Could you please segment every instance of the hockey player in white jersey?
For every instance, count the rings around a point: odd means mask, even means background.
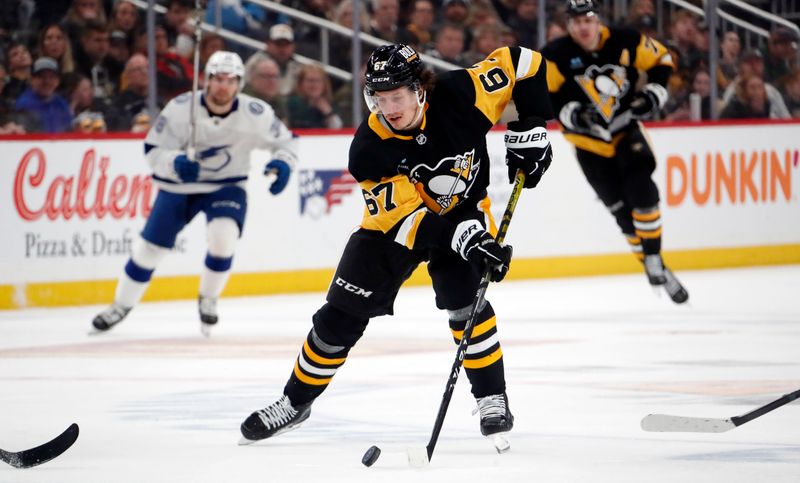
[[[206,214],[208,248],[199,288],[199,313],[202,331],[206,335],[218,319],[216,304],[229,276],[236,244],[242,230],[247,208],[246,182],[250,168],[250,154],[255,149],[270,149],[272,156],[263,173],[276,175],[269,189],[273,195],[279,194],[286,186],[296,159],[296,138],[275,115],[271,107],[259,99],[240,93],[243,84],[244,68],[241,58],[236,53],[221,51],[213,54],[205,66],[206,85],[201,95],[195,96],[188,92],[175,98],[167,104],[146,136],[144,147],[146,158],[152,170],[152,177],[159,190],[150,215],[117,284],[114,303],[93,319],[93,326],[100,331],[105,331],[122,321],[141,298],[157,265],[174,246],[178,233],[201,211]],[[195,133],[196,145],[192,156],[192,102],[195,103]]]

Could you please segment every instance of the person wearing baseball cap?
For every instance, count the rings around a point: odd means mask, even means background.
[[[37,122],[33,132],[59,133],[70,130],[72,116],[70,108],[66,99],[56,93],[61,81],[57,61],[49,57],[40,57],[33,64],[30,85],[20,96],[15,105],[16,111],[24,111],[34,116]]]
[[[297,79],[301,66],[294,58],[295,52],[294,32],[291,26],[284,24],[276,24],[269,28],[268,39],[266,43],[266,54],[277,63],[280,69],[280,94],[286,96],[292,93],[296,85]]]
[[[771,32],[764,58],[765,69],[764,76],[766,81],[772,82],[789,73],[792,67],[797,66],[798,44],[798,33],[786,27],[779,27]]]

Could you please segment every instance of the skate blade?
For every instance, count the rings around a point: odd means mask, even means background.
[[[504,432],[502,433],[496,433],[489,436],[493,443],[497,452],[500,454],[503,454],[511,449],[510,442],[508,436],[509,432]]]
[[[201,323],[200,330],[203,336],[207,338],[209,338],[211,334],[211,329],[214,325],[210,324]]]
[[[258,441],[256,440],[251,440],[243,436],[238,440],[237,444],[240,446],[246,446],[251,445],[256,442]]]

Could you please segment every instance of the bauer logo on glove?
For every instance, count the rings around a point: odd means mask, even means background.
[[[550,165],[552,158],[552,151],[547,132],[544,119],[534,117],[510,122],[504,138],[507,150],[506,161],[508,168],[509,182],[513,182],[517,170],[522,170],[526,176],[524,188],[533,188],[538,184],[542,176]]]

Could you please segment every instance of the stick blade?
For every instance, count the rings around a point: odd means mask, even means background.
[[[79,434],[79,428],[77,424],[73,423],[62,433],[52,440],[34,448],[18,452],[11,452],[0,450],[0,458],[3,461],[16,468],[28,468],[42,464],[55,458],[63,453],[72,446],[77,439]]]
[[[421,468],[427,466],[430,462],[427,449],[426,447],[408,447],[406,453],[407,451],[408,462],[410,466],[417,468]]]
[[[709,418],[689,417],[658,414],[649,414],[642,419],[641,426],[644,431],[653,432],[688,432],[711,433],[720,433],[728,431],[737,426],[729,419]]]

